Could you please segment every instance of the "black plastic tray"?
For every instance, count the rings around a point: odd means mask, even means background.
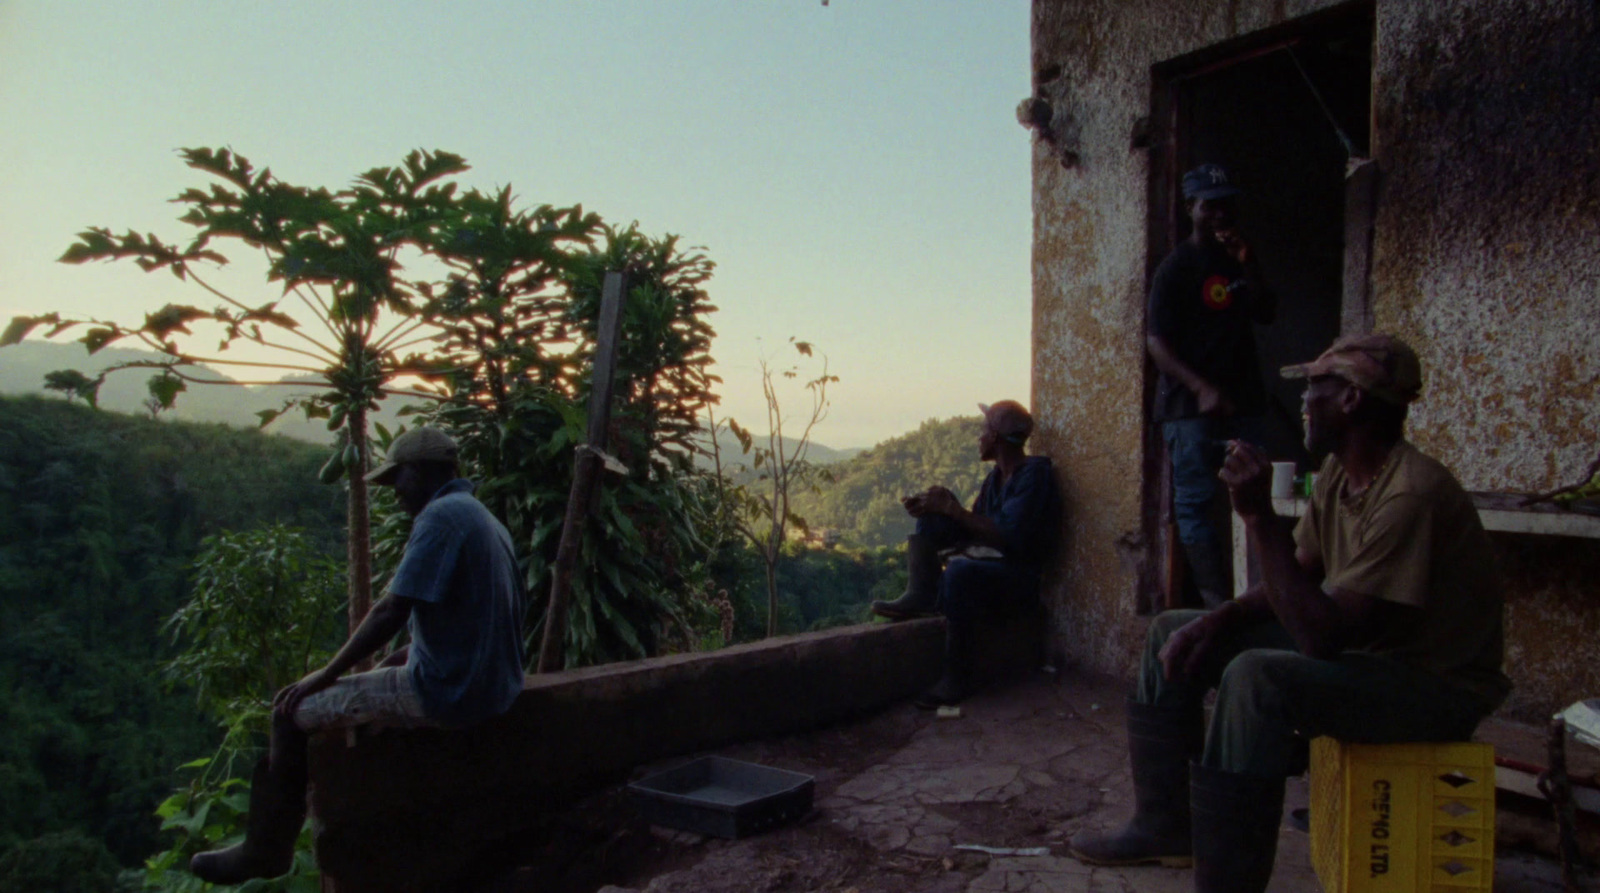
[[[815,778],[811,776],[717,756],[708,756],[650,776],[629,785],[644,817],[652,824],[732,839],[737,839],[796,819],[811,811]]]

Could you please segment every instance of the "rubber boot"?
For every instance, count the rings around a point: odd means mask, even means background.
[[[256,765],[253,771],[245,841],[228,848],[199,853],[191,859],[190,871],[202,880],[219,885],[237,884],[255,878],[271,878],[286,874],[292,867],[295,843],[305,819],[306,785],[303,767],[285,766],[275,770],[264,756]]]
[[[1196,764],[1190,770],[1196,893],[1261,893],[1266,889],[1273,870],[1282,811],[1285,783],[1283,778],[1266,778],[1206,768]]]
[[[905,593],[893,601],[876,600],[870,605],[873,614],[895,620],[932,616],[938,613],[938,584],[940,573],[939,557],[933,544],[922,534],[911,534],[907,540],[907,566],[909,581]]]
[[[958,704],[972,693],[973,635],[968,622],[947,621],[942,677],[929,689],[916,697],[912,704],[922,709],[930,710]]]
[[[1099,865],[1159,864],[1173,868],[1191,865],[1190,758],[1198,753],[1203,743],[1203,716],[1198,705],[1180,708],[1160,707],[1139,703],[1130,698],[1127,703],[1130,760],[1135,798],[1135,815],[1124,827],[1112,833],[1081,832],[1068,843],[1071,854],[1083,862]]]
[[[1220,550],[1212,543],[1183,543],[1183,549],[1191,573],[1204,606],[1209,609],[1215,609],[1231,599],[1229,584],[1229,575]]]

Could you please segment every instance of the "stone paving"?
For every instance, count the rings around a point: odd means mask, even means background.
[[[1105,827],[1124,820],[1131,810],[1122,703],[1125,682],[1074,676],[1059,680],[1043,674],[968,701],[959,718],[936,718],[906,705],[865,720],[808,735],[723,749],[723,754],[816,775],[816,809],[808,821],[736,842],[656,830],[660,850],[653,864],[641,865],[625,885],[600,888],[607,893],[740,890],[933,891],[1006,891],[1010,893],[1177,893],[1191,889],[1191,871],[1155,867],[1110,869],[1085,866],[1067,855],[1065,841],[1079,829]],[[1285,893],[1320,890],[1310,863],[1308,835],[1284,828],[1270,891]],[[1555,866],[1547,860],[1502,853],[1498,863],[1496,890],[1530,893],[1561,890]],[[1042,855],[1006,855],[959,849],[961,845],[1042,850]],[[1289,809],[1306,804],[1305,782],[1292,778],[1285,804]]]

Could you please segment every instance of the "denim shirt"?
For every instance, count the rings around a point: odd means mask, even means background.
[[[1002,486],[1000,468],[996,467],[986,476],[972,510],[992,520],[1000,530],[1004,543],[1002,551],[1008,560],[1033,568],[1041,565],[1053,541],[1058,512],[1058,500],[1050,458],[1043,456],[1029,456]]]
[[[440,488],[416,518],[401,561],[387,591],[412,603],[409,627],[411,641],[407,669],[429,719],[446,726],[465,726],[508,710],[522,688],[524,657],[522,647],[523,593],[511,539],[505,527],[472,495],[473,483],[458,478]]]

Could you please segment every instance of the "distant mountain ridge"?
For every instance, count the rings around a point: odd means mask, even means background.
[[[46,394],[43,384],[46,373],[70,368],[92,376],[115,364],[133,361],[160,361],[162,356],[150,351],[110,347],[91,355],[77,342],[57,343],[33,339],[0,349],[0,395]],[[243,428],[259,428],[258,411],[280,408],[288,396],[320,390],[314,384],[299,388],[291,384],[267,386],[193,385],[178,397],[172,410],[164,411],[161,417],[196,422],[217,422]],[[142,403],[148,395],[146,384],[153,371],[131,369],[110,374],[99,392],[100,408],[138,415],[147,414]],[[274,421],[266,430],[320,445],[332,443],[333,437],[322,420],[308,420],[293,412]],[[809,446],[808,457],[813,463],[826,465],[846,460],[862,452],[860,448],[835,449],[815,442]],[[718,439],[725,467],[750,463],[733,435],[726,432]],[[397,412],[406,404],[402,398],[389,398],[372,418],[392,429],[403,423]],[[208,366],[191,370],[191,374],[226,383],[235,379]],[[697,464],[710,469],[710,457],[697,457]],[[785,437],[785,447],[792,450],[796,442]],[[764,445],[764,439],[758,436],[757,445]]]

